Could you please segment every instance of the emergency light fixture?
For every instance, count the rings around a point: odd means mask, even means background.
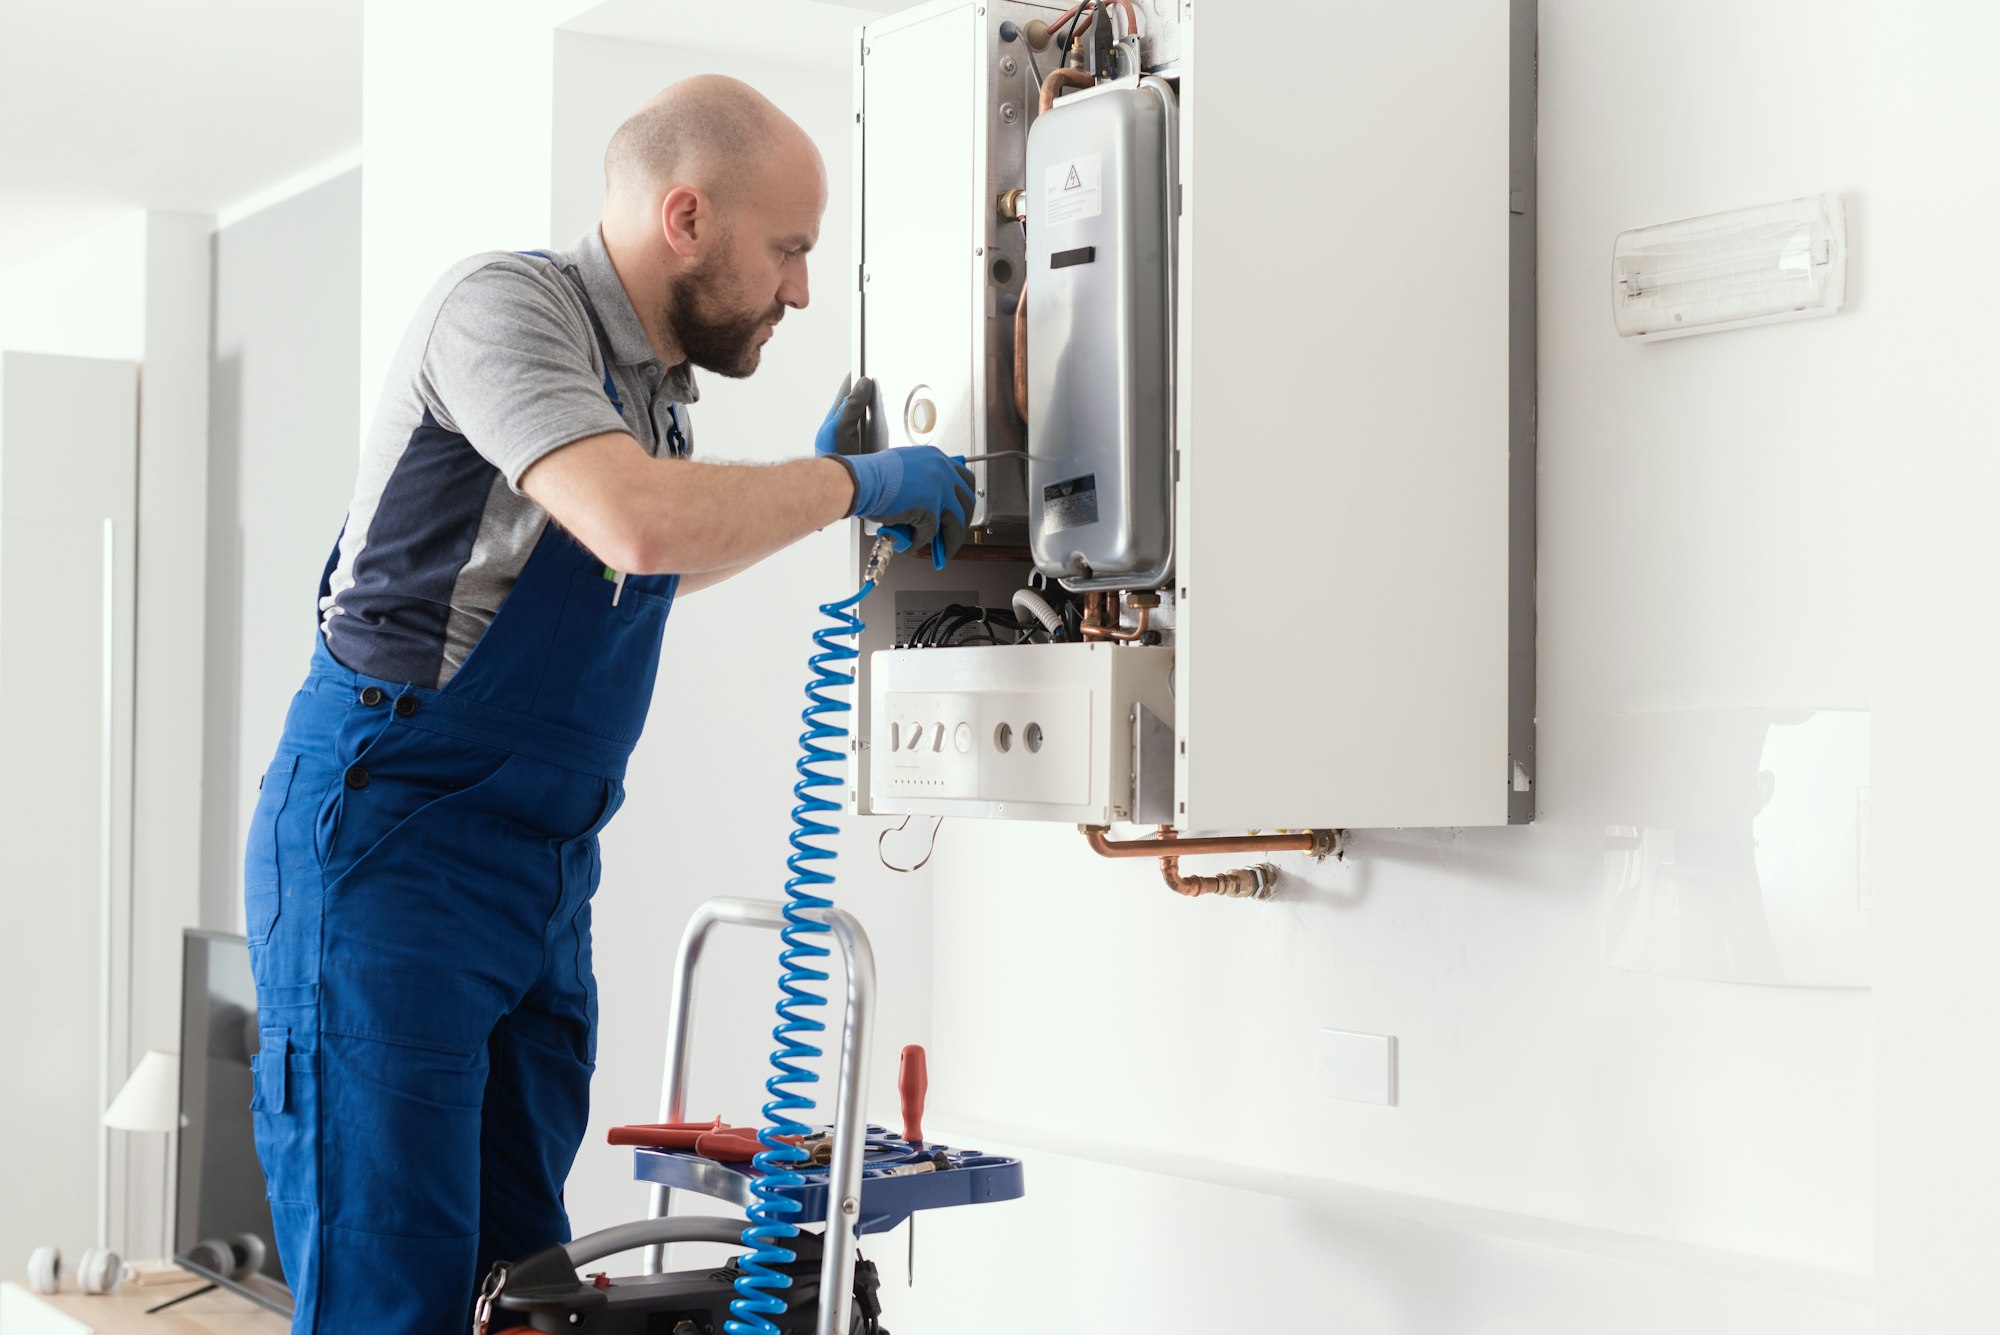
[[[1843,203],[1837,194],[1824,194],[1620,232],[1614,248],[1614,320],[1621,336],[1651,340],[1834,314],[1843,306],[1846,251]]]

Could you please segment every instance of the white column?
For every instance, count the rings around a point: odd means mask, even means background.
[[[120,1081],[147,1048],[177,1051],[182,929],[199,923],[203,735],[212,217],[190,214],[148,213],[146,228],[145,354],[141,372],[138,477],[138,589],[133,802],[130,1041],[116,1076]],[[130,1208],[114,1225],[114,1240],[149,1246],[162,1205],[156,1196],[162,1146],[148,1136],[129,1148]]]

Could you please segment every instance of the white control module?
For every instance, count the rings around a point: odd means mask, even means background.
[[[875,812],[1053,820],[1080,824],[1167,823],[1173,819],[1172,648],[1088,643],[1050,646],[934,648],[875,652],[870,661],[870,801]]]

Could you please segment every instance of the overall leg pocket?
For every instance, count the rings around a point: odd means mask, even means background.
[[[319,1063],[317,1054],[295,1051],[289,1028],[268,1028],[260,1030],[260,1051],[252,1057],[253,1097],[251,1103],[255,1146],[266,1176],[266,1197],[274,1204],[317,1205],[320,1197],[320,1134]]]
[[[286,807],[299,759],[298,755],[280,753],[261,780],[259,794],[252,818],[245,856],[245,906],[246,936],[251,946],[267,943],[281,915],[283,884],[278,836],[279,819]]]

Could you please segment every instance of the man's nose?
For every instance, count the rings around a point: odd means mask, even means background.
[[[802,272],[796,279],[788,279],[782,283],[778,292],[778,299],[784,306],[794,309],[805,309],[809,303],[809,280]]]

